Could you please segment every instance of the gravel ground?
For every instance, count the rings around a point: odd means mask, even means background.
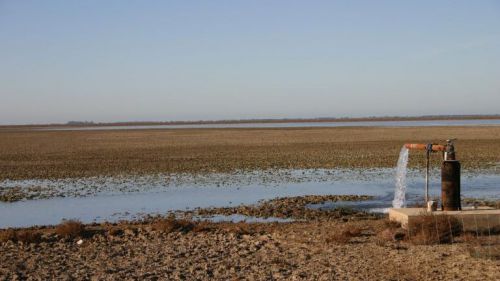
[[[417,246],[401,242],[377,242],[376,231],[384,226],[384,219],[349,222],[337,221],[276,224],[215,224],[200,230],[185,233],[180,231],[166,232],[157,230],[149,224],[127,225],[124,231],[105,231],[87,238],[79,246],[76,239],[60,239],[54,234],[44,234],[47,242],[32,244],[5,242],[0,244],[0,280],[215,280],[498,280],[500,269],[500,261],[481,258],[472,258],[468,252],[466,243],[456,243],[452,245]],[[347,227],[360,227],[362,233],[346,242],[338,243],[330,237]]]
[[[478,238],[466,233],[452,238],[453,244],[427,245],[416,245],[407,238],[406,232],[383,217],[358,211],[342,209],[322,211],[305,208],[308,204],[327,201],[367,199],[362,196],[330,196],[304,196],[272,199],[257,205],[223,208],[198,209],[195,214],[213,215],[220,214],[237,214],[294,218],[295,222],[281,223],[240,223],[178,220],[173,214],[168,217],[152,217],[139,221],[82,225],[74,222],[72,226],[64,223],[55,227],[35,227],[27,229],[0,230],[0,280],[250,280],[498,280],[500,269],[500,235],[491,235]],[[192,216],[192,212],[186,212],[185,217]]]

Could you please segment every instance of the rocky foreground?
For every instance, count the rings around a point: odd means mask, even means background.
[[[221,224],[202,230],[184,232],[180,231],[165,232],[146,225],[129,226],[123,231],[109,231],[84,239],[59,239],[49,242],[33,243],[7,242],[0,244],[0,279],[5,280],[216,280],[498,280],[500,269],[500,261],[491,259],[471,256],[466,242],[452,245],[413,245],[403,242],[387,241],[382,243],[377,240],[376,229],[384,226],[383,220],[350,223],[338,222],[325,222],[255,225],[235,224]],[[356,226],[362,230],[358,236],[342,241],[334,236],[348,225],[351,229]]]
[[[76,222],[66,222],[54,227],[0,230],[0,280],[498,280],[500,269],[500,236],[493,233],[478,234],[449,232],[434,236],[434,228],[429,232],[409,232],[390,222],[386,218],[358,212],[342,210],[323,211],[323,215],[305,208],[307,204],[327,199],[332,200],[346,197],[306,197],[275,199],[254,207],[248,206],[235,209],[221,209],[201,210],[197,213],[226,213],[230,212],[279,216],[289,215],[296,220],[290,223],[224,223],[198,222],[168,218],[153,218],[144,221],[86,225]],[[353,200],[361,199],[353,195]]]

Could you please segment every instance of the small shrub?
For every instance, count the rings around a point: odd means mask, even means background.
[[[473,243],[477,242],[477,235],[470,232],[467,232],[460,235],[460,240],[465,243]]]
[[[16,242],[17,240],[17,238],[16,231],[12,229],[8,229],[0,232],[0,242],[4,242],[11,241]]]
[[[334,233],[329,237],[326,240],[327,243],[332,243],[345,244],[351,241],[351,239],[355,237],[359,237],[362,233],[362,229],[357,226],[350,225],[346,226],[340,231]]]
[[[412,223],[408,226],[409,234],[409,240],[415,244],[436,244],[453,242],[454,238],[462,232],[462,226],[458,219],[450,216],[444,215],[423,214],[411,222]]]
[[[477,258],[481,258],[495,260],[500,260],[500,245],[488,246],[484,246],[470,245],[467,247],[469,253],[471,257]]]
[[[113,227],[114,228],[110,228],[108,232],[110,234],[108,235],[115,236],[120,236],[124,234],[124,232],[121,228]]]
[[[210,224],[206,222],[199,222],[195,224],[192,230],[194,232],[206,232],[211,230],[212,228]]]
[[[37,243],[41,242],[41,233],[35,230],[28,230],[30,229],[22,230],[17,230],[9,229],[4,231],[0,232],[0,241],[3,242],[11,241],[14,242],[33,243]]]
[[[20,230],[16,232],[17,237],[17,241],[19,241],[25,243],[37,243],[41,242],[41,233],[37,231],[31,230]]]
[[[239,222],[237,223],[230,223],[226,225],[225,225],[224,229],[228,232],[230,233],[234,233],[238,235],[250,235],[256,233],[256,230],[254,229],[254,225],[244,222]]]
[[[154,230],[163,232],[168,233],[176,231],[184,232],[185,233],[190,231],[194,228],[194,224],[190,221],[186,220],[178,220],[174,218],[170,217],[164,219],[160,219],[154,222],[152,226]]]
[[[385,221],[384,219],[384,226],[387,228],[393,229],[397,229],[401,228],[401,223],[399,223],[399,222],[386,219]]]
[[[56,227],[55,232],[60,236],[67,238],[71,238],[82,237],[85,233],[85,226],[80,221],[76,220],[68,220],[64,221]]]
[[[394,227],[395,226],[390,226],[392,227],[388,227],[381,231],[377,233],[376,237],[375,238],[375,243],[380,246],[384,246],[389,242],[398,242],[402,240],[406,237],[406,234],[403,229]]]
[[[500,244],[498,239],[492,239],[492,237],[488,235],[478,235],[477,233],[473,233],[467,232],[460,236],[460,240],[466,244],[466,248],[469,253],[471,257],[478,258],[482,258],[494,260],[500,260]]]

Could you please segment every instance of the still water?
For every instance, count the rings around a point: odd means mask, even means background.
[[[228,180],[225,185],[216,181],[206,180],[201,184],[197,181],[183,181],[175,184],[158,181],[156,176],[149,181],[143,177],[138,189],[128,190],[127,186],[133,185],[128,181],[121,179],[115,184],[119,186],[115,189],[104,188],[105,192],[95,192],[88,195],[75,194],[70,192],[64,197],[20,201],[11,203],[0,203],[0,228],[58,224],[63,219],[78,219],[84,222],[118,221],[125,219],[138,219],[149,214],[165,214],[170,211],[187,210],[198,208],[233,206],[244,204],[254,204],[260,201],[281,197],[309,195],[347,195],[354,194],[375,196],[374,200],[355,202],[327,203],[313,206],[311,208],[325,208],[341,206],[348,206],[375,211],[381,211],[391,206],[394,195],[394,169],[379,169],[370,171],[356,170],[344,170],[340,171],[324,170],[293,170],[286,173],[292,173],[291,177],[273,181],[254,180],[251,178],[260,179],[259,174],[254,172],[250,175],[218,175],[214,178],[241,177],[249,180]],[[462,197],[500,199],[500,173],[484,174],[464,174],[462,178]],[[408,178],[407,202],[411,204],[422,199],[424,182],[420,171],[409,171]],[[438,197],[440,192],[438,173],[434,172],[431,181],[430,191],[432,196]],[[0,182],[2,187],[37,185],[37,181],[15,182]],[[68,189],[77,188],[83,181],[73,181],[73,186]],[[110,181],[99,181],[95,180],[96,184],[109,185]],[[218,220],[233,219],[219,216]],[[50,187],[50,182],[44,181],[44,184]],[[123,182],[126,187],[119,187]],[[53,182],[54,186],[61,183]],[[69,185],[70,181],[64,181]]]

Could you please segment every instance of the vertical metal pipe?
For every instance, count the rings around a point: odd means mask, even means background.
[[[426,202],[426,205],[429,200],[429,178],[430,160],[430,150],[427,150],[426,153],[426,169],[425,186],[425,204]]]
[[[446,211],[461,210],[460,185],[460,165],[459,161],[453,160],[445,160],[442,164],[441,176],[442,180],[442,190],[441,194],[442,198],[442,210]]]

